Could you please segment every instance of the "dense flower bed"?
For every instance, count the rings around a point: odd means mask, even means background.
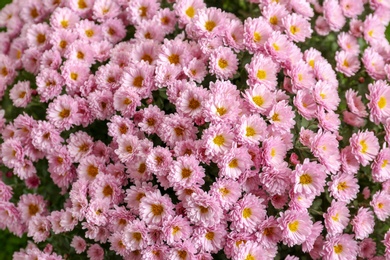
[[[386,38],[386,29],[390,19],[390,1],[382,0],[309,0],[258,0],[217,3],[212,7],[201,0],[160,1],[156,0],[18,0],[0,10],[0,26],[5,28],[0,37],[0,92],[2,108],[0,112],[2,180],[0,184],[0,228],[29,241],[24,249],[17,248],[13,259],[77,259],[84,256],[93,259],[233,259],[247,260],[312,258],[317,259],[390,259],[390,236],[388,220],[390,213],[390,114],[390,45]]]

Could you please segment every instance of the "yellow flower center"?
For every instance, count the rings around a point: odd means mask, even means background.
[[[170,63],[175,65],[179,64],[180,60],[179,55],[175,54],[171,54],[168,58],[168,59]]]
[[[246,128],[246,134],[244,134],[248,137],[251,137],[255,135],[256,133],[255,129],[249,126],[247,127]]]
[[[301,175],[300,178],[300,184],[311,184],[312,182],[312,177],[308,174],[304,173],[306,174]]]
[[[110,185],[106,185],[103,190],[103,195],[106,197],[108,197],[112,195],[113,194],[113,190],[111,186]]]
[[[254,32],[253,37],[254,42],[259,42],[260,41],[262,37],[261,37],[260,33],[256,32]]]
[[[92,29],[89,29],[85,30],[85,35],[89,38],[90,38],[94,36],[94,31]]]
[[[253,97],[252,98],[253,102],[258,106],[260,107],[264,104],[264,100],[263,97],[259,96],[255,96]]]
[[[294,25],[290,26],[290,32],[294,35],[301,30],[300,29],[300,28]]]
[[[214,21],[210,21],[210,20],[206,22],[205,25],[205,29],[210,32],[216,27],[216,23]]]
[[[223,145],[225,141],[225,137],[224,139],[223,135],[217,135],[213,140],[214,143],[219,146]]]
[[[299,221],[297,220],[294,221],[288,224],[288,227],[291,232],[296,232],[298,229],[299,225]]]
[[[242,210],[242,215],[245,219],[250,217],[252,214],[252,212],[250,208],[244,208],[243,212]]]
[[[217,107],[216,109],[217,113],[219,116],[223,116],[225,113],[226,115],[227,109],[223,107]]]
[[[213,240],[214,236],[214,232],[207,232],[205,236],[206,239],[209,240]]]
[[[189,103],[188,107],[194,110],[198,108],[200,106],[200,102],[197,100],[193,98],[189,101]]]
[[[229,164],[227,165],[231,168],[236,168],[238,165],[238,161],[235,157],[235,159],[231,160]]]
[[[164,209],[164,207],[160,204],[152,204],[151,206],[151,210],[154,215],[157,216],[161,215],[163,213]]]
[[[220,68],[224,69],[228,66],[228,62],[224,59],[221,58],[220,60],[219,58],[218,65]]]
[[[195,10],[191,5],[185,12],[188,17],[193,18],[195,14]]]
[[[377,103],[379,108],[382,109],[386,106],[387,102],[385,98],[386,97],[381,96],[378,102]]]
[[[269,22],[273,25],[277,25],[278,22],[278,18],[276,16],[272,16],[269,20]]]
[[[133,85],[138,88],[141,88],[142,86],[142,85],[144,78],[142,76],[138,76],[134,78]]]
[[[360,142],[361,148],[361,152],[364,154],[367,152],[368,148],[367,144],[365,140],[361,140]]]
[[[265,79],[267,75],[266,71],[264,70],[258,70],[257,74],[257,78],[261,80]]]
[[[348,186],[346,182],[340,182],[337,186],[337,188],[340,192],[340,190],[343,191],[348,188]]]
[[[334,251],[337,255],[338,254],[342,253],[343,249],[343,246],[341,244],[337,244],[339,245],[334,246]]]
[[[190,177],[192,172],[191,170],[187,168],[183,168],[181,172],[182,178],[184,179]]]

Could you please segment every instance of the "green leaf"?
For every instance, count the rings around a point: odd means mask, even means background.
[[[385,36],[389,43],[390,43],[390,24],[388,24],[385,31]]]

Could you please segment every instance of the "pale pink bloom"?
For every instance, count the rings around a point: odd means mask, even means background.
[[[317,106],[313,97],[312,93],[308,90],[298,90],[294,98],[294,104],[297,109],[299,114],[303,116],[305,119],[310,120],[316,117],[316,114]]]
[[[131,64],[130,66],[126,67],[121,79],[122,86],[130,89],[138,94],[141,98],[145,98],[149,97],[153,83],[154,67],[145,62],[142,61],[137,63]]]
[[[166,8],[158,10],[157,14],[153,17],[153,19],[160,29],[161,28],[167,34],[171,33],[175,30],[175,26],[177,22],[177,19],[174,11],[171,11],[169,8]]]
[[[84,40],[77,40],[73,42],[72,42],[69,47],[64,54],[65,58],[66,58],[70,61],[77,63],[85,63],[89,65],[93,64],[95,62],[94,60],[95,52],[94,48],[91,48],[88,42]]]
[[[40,59],[42,54],[42,52],[36,48],[30,48],[26,50],[25,51],[22,56],[22,61],[24,69],[28,72],[35,74],[37,74],[39,70]]]
[[[368,105],[367,105],[370,110],[370,120],[377,124],[386,122],[386,119],[390,117],[390,88],[386,81],[379,80],[368,85],[369,93],[365,95],[369,101]]]
[[[238,20],[234,19],[230,21],[230,25],[229,26],[226,30],[225,35],[223,40],[225,44],[226,45],[231,48],[233,48],[237,53],[245,48],[244,43],[244,26],[241,20]]]
[[[259,180],[263,187],[265,191],[266,191],[272,195],[282,194],[288,189],[291,184],[290,176],[291,174],[291,169],[287,168],[287,164],[288,163],[284,162],[281,164],[277,165],[277,169],[276,167],[264,167],[262,168],[262,172],[259,177]]]
[[[313,4],[316,9],[318,5],[317,6],[316,1],[310,2],[312,1],[300,0],[291,0],[288,5],[292,8],[294,12],[301,15],[307,19],[308,19],[314,16],[314,12],[313,9],[310,4]]]
[[[47,204],[43,197],[41,195],[31,194],[22,194],[24,195],[20,196],[19,201],[17,206],[21,216],[21,221],[25,222],[23,223],[28,223],[34,216],[39,215],[45,216],[47,213]]]
[[[350,139],[350,144],[352,148],[352,152],[360,163],[364,166],[368,165],[370,161],[372,161],[378,153],[379,151],[379,144],[378,139],[374,134],[373,132],[365,130],[367,131],[363,132],[354,133]]]
[[[127,15],[131,23],[135,25],[139,25],[147,20],[153,19],[154,14],[155,16],[160,7],[160,2],[159,2],[155,0],[149,1],[151,0],[138,0],[134,1],[130,1],[126,10],[128,12]]]
[[[126,87],[120,87],[115,93],[113,99],[113,105],[115,109],[116,110],[120,112],[122,116],[127,117],[132,117],[134,114],[136,110],[137,106],[141,106],[141,99],[138,94],[134,92],[130,89]]]
[[[173,210],[174,206],[170,199],[168,195],[162,196],[159,191],[155,192],[147,192],[144,197],[140,201],[139,210],[141,219],[148,224],[156,224],[160,225],[166,220],[170,217],[174,217],[174,212]]]
[[[67,140],[68,145],[67,146],[68,151],[74,162],[78,162],[80,161],[82,157],[87,156],[92,152],[93,145],[94,145],[92,137],[90,136],[86,133],[82,131],[78,131],[78,132],[70,134],[69,138]]]
[[[323,231],[323,226],[321,221],[318,221],[313,224],[311,234],[307,237],[306,241],[302,244],[302,251],[305,252],[311,252],[313,249],[315,245],[314,245],[316,241],[321,235],[322,229]]]
[[[14,106],[17,107],[24,107],[24,108],[30,103],[31,99],[32,91],[30,87],[30,82],[28,81],[19,81],[11,89],[9,94]]]
[[[40,96],[40,101],[45,103],[61,94],[63,85],[64,85],[64,80],[62,76],[55,70],[47,68],[40,71],[40,72],[36,77],[36,79],[37,91]]]
[[[112,91],[116,91],[121,86],[120,81],[121,78],[123,74],[123,70],[117,65],[112,63],[108,63],[110,64],[100,66],[95,75],[96,85],[97,89],[107,89]]]
[[[272,129],[281,132],[288,132],[294,127],[295,123],[294,119],[295,115],[295,114],[291,107],[286,100],[284,100],[276,103],[271,109],[267,116],[271,125]]]
[[[345,110],[344,112],[343,110],[343,122],[345,122],[345,123],[359,128],[365,125],[366,123],[366,121],[362,118],[358,116],[357,115]]]
[[[384,57],[371,47],[369,47],[365,49],[363,54],[362,61],[366,70],[370,77],[371,77],[376,80],[384,80],[386,77],[386,73],[384,69],[385,65],[385,61]]]
[[[360,68],[360,66],[359,57],[352,53],[344,51],[338,51],[340,52],[336,52],[336,57],[335,55],[336,63],[336,70],[342,73],[348,77],[350,77],[356,74],[356,73]]]
[[[145,21],[144,21],[136,27],[136,31],[134,37],[137,41],[152,40],[157,42],[161,42],[164,40],[165,32],[164,30],[159,30],[159,27],[156,26],[156,21],[154,20],[147,20]]]
[[[266,86],[258,84],[245,90],[244,97],[249,106],[249,109],[253,112],[259,113],[263,115],[266,115],[276,102],[275,96],[274,93],[269,90]]]
[[[116,204],[120,203],[123,199],[123,195],[122,192],[120,179],[116,178],[116,176],[105,174],[98,174],[94,180],[92,182],[90,186],[90,190],[89,194],[91,198],[91,200],[109,200],[111,203]]]
[[[323,129],[327,131],[329,131],[337,133],[339,129],[341,122],[339,118],[339,114],[338,114],[331,110],[327,111],[323,108],[317,108],[317,118],[319,122],[319,126]]]
[[[98,90],[90,93],[88,97],[87,98],[89,107],[91,111],[91,114],[94,119],[105,120],[109,119],[114,113],[115,109],[114,110],[113,99],[113,95],[111,91],[105,89],[103,90]]]
[[[340,0],[340,5],[342,9],[344,15],[349,18],[355,18],[359,15],[364,11],[364,2],[361,0],[357,1],[345,0]]]
[[[325,19],[329,25],[331,30],[334,31],[338,32],[344,25],[346,23],[346,19],[342,12],[342,8],[340,6],[338,1],[336,0],[328,0],[324,1],[323,5],[324,11],[323,9]]]
[[[194,30],[198,38],[212,38],[224,35],[226,30],[227,18],[225,14],[222,10],[214,7],[210,7],[205,9],[199,9],[197,13],[194,17],[193,22]]]
[[[207,90],[201,87],[196,87],[196,85],[188,84],[187,88],[181,92],[179,98],[177,99],[176,106],[177,111],[189,116],[194,119],[201,117],[203,117],[203,104],[207,98],[208,94]]]
[[[103,39],[102,26],[98,24],[97,24],[93,21],[87,20],[85,19],[76,24],[75,32],[78,34],[80,40],[84,40],[91,43],[100,41]]]
[[[223,157],[219,159],[218,166],[220,170],[219,175],[224,177],[233,179],[235,180],[241,176],[245,172],[249,170],[252,165],[251,155],[250,155],[245,147],[240,147],[238,148],[231,148],[227,153],[223,155]]]
[[[181,1],[175,2],[174,7],[173,5],[175,13],[178,17],[180,27],[184,27],[187,24],[192,20],[198,12],[199,10],[207,8],[206,7],[206,5],[203,0],[188,0],[186,1]]]
[[[293,44],[288,38],[287,36],[277,31],[273,31],[271,35],[267,40],[265,43],[265,47],[268,54],[275,60],[283,64],[283,65],[289,62],[289,56],[292,54]]]
[[[262,147],[263,149],[262,155],[263,155],[264,162],[266,165],[276,167],[283,163],[287,152],[287,148],[285,143],[279,138],[281,137],[270,137],[263,141]]]
[[[27,31],[26,35],[27,39],[27,43],[30,48],[37,48],[42,51],[47,49],[50,48],[50,39],[51,29],[48,24],[44,23],[39,23],[41,24],[32,24]]]
[[[190,80],[193,80],[199,83],[203,81],[203,80],[207,74],[207,67],[204,61],[200,60],[196,58],[194,58],[183,67],[183,70],[186,76],[189,77]]]
[[[226,228],[224,224],[220,223],[212,227],[206,228],[201,226],[194,229],[193,233],[192,240],[196,248],[200,249],[202,253],[203,252],[217,253],[219,251],[224,247],[227,234]],[[204,260],[208,258],[200,258]]]
[[[315,31],[316,31],[318,35],[325,36],[329,34],[330,33],[330,29],[329,25],[326,20],[323,16],[318,16],[315,22]]]
[[[379,220],[384,221],[390,216],[390,195],[386,193],[383,191],[377,191],[373,196],[372,200],[370,203],[374,210],[375,214]]]
[[[162,123],[164,116],[164,111],[161,111],[158,107],[154,105],[151,105],[146,108],[143,109],[142,117],[142,121],[139,122],[138,125],[139,126],[141,131],[143,131],[148,134],[151,134],[156,133],[159,128],[161,123]]]
[[[124,23],[123,25],[123,21],[117,18],[111,18],[107,20],[102,24],[102,31],[105,39],[110,42],[114,44],[115,44],[122,40],[126,35],[126,29]]]
[[[79,178],[91,182],[100,174],[102,174],[103,164],[104,166],[104,161],[102,158],[94,156],[95,155],[89,155],[87,156],[82,158],[77,168],[77,171]]]
[[[98,244],[92,244],[87,251],[87,256],[88,254],[89,259],[98,260],[103,260],[104,258],[104,251],[102,247]]]
[[[336,173],[339,169],[341,164],[340,159],[339,144],[336,135],[330,132],[326,131],[324,132],[320,131],[310,138],[310,148],[314,156],[318,158],[321,163],[326,167],[329,172]]]
[[[191,240],[186,240],[183,242],[181,241],[175,244],[174,247],[171,247],[170,250],[167,255],[167,259],[178,260],[183,260],[181,259],[188,260],[195,259],[195,255],[197,251],[193,244]]]
[[[92,0],[84,0],[81,2],[76,1],[78,0],[70,0],[68,4],[69,8],[77,14],[83,17],[87,16],[91,12],[93,5],[94,1]]]
[[[195,158],[194,154],[189,156],[181,156],[176,159],[176,161],[173,161],[169,175],[167,177],[171,185],[176,189],[190,188],[194,185],[199,185],[197,184],[204,185],[204,180],[205,172],[203,167],[199,165],[199,161]]]
[[[120,15],[121,10],[119,5],[116,1],[108,0],[96,0],[93,5],[93,17],[99,21],[105,21],[111,18],[113,18]]]
[[[1,155],[2,163],[6,166],[10,168],[14,168],[14,167],[22,165],[24,160],[25,150],[21,142],[18,138],[10,138],[6,140],[1,144]]]
[[[304,52],[304,57],[303,57],[306,62],[310,67],[314,69],[315,67],[315,63],[317,62],[324,61],[324,59],[322,56],[321,52],[313,48],[310,48]]]
[[[210,189],[210,195],[217,198],[220,204],[223,208],[225,210],[229,210],[237,201],[241,195],[241,188],[238,182],[228,179],[219,179],[215,182],[214,182]]]
[[[357,258],[358,248],[357,242],[353,239],[353,235],[347,234],[341,234],[336,236],[327,238],[327,239],[324,243],[323,250],[324,256],[323,254],[323,259],[327,260],[342,259],[348,260],[352,260]]]
[[[255,234],[257,238],[257,240],[263,247],[267,248],[271,248],[275,246],[278,242],[282,240],[282,237],[280,228],[277,221],[274,216],[270,216],[265,219],[259,226],[256,233]]]
[[[243,240],[247,242],[243,243],[242,243],[240,239],[241,244],[240,242],[237,249],[236,247],[236,253],[235,251],[234,259],[252,259],[250,258],[257,259],[273,259],[276,257],[277,251],[277,246],[269,247],[271,248],[266,248],[257,242],[253,240]]]
[[[187,196],[183,203],[187,216],[192,224],[199,225],[206,227],[210,227],[215,225],[219,223],[224,217],[223,211],[220,207],[217,201],[214,201],[212,197],[203,191],[197,193],[192,193],[191,196]]]
[[[345,51],[349,53],[355,54],[355,55],[359,54],[360,50],[360,47],[356,38],[350,34],[345,32],[341,32],[338,36],[337,41],[338,45]]]
[[[359,244],[358,256],[364,258],[370,259],[374,259],[374,256],[376,252],[376,244],[372,238],[365,238],[367,239],[363,239]]]
[[[359,191],[359,186],[357,178],[353,175],[344,173],[340,173],[336,175],[332,175],[332,181],[327,182],[331,196],[335,198],[336,200],[348,203],[352,200],[356,198]]]
[[[263,17],[267,20],[271,27],[275,30],[280,30],[282,27],[282,22],[283,18],[287,16],[288,12],[286,8],[283,4],[275,2],[271,2],[270,4],[264,6],[262,13]]]
[[[89,65],[86,63],[81,63],[74,61],[65,61],[61,67],[61,74],[66,84],[66,89],[69,91],[76,92],[84,83],[88,78],[90,74]]]
[[[307,238],[310,235],[313,224],[307,211],[302,211],[289,210],[280,213],[280,218],[277,219],[279,224],[282,231],[282,239],[283,243],[289,246],[298,245],[303,243]]]
[[[380,41],[384,40],[385,27],[383,23],[382,23],[377,15],[373,14],[368,14],[363,23],[363,30],[362,28],[364,38],[368,43],[373,44],[378,41]]]
[[[311,162],[306,158],[301,166],[301,164],[296,165],[295,170],[291,173],[293,174],[294,190],[295,193],[315,194],[317,196],[321,194],[324,190],[326,176],[327,176],[325,171],[326,169],[324,166],[315,162]]]
[[[354,89],[349,89],[345,92],[346,102],[347,100],[348,109],[353,113],[360,117],[366,117],[368,114],[366,110],[365,104],[363,103],[361,99],[362,97],[358,95],[357,91],[352,90]]]
[[[234,135],[229,126],[222,124],[218,124],[216,125],[210,125],[210,127],[203,132],[202,139],[205,143],[206,149],[206,154],[211,156],[211,157],[222,154],[226,152],[231,148],[233,143]]]
[[[355,238],[358,239],[364,239],[368,237],[374,230],[375,221],[374,220],[374,216],[372,212],[367,208],[360,207],[357,213],[351,222],[353,230],[355,234]]]
[[[301,60],[296,63],[292,64],[292,65],[291,69],[287,71],[287,76],[288,74],[291,78],[292,82],[292,91],[295,92],[298,90],[303,89],[310,89],[316,82],[314,75],[313,70],[310,66],[310,65]]]
[[[80,254],[85,251],[87,246],[86,242],[82,237],[78,236],[74,236],[70,245],[70,246],[74,248],[77,254]]]
[[[38,243],[41,242],[45,241],[49,236],[51,227],[50,222],[46,217],[39,215],[35,215],[29,220],[28,225],[28,231],[27,235],[33,238],[34,242]]]
[[[372,168],[372,172],[371,173],[374,181],[377,182],[383,182],[389,179],[390,179],[390,163],[389,165],[390,159],[390,148],[383,148],[378,154],[373,163],[371,167]]]
[[[214,74],[220,79],[225,80],[233,77],[233,75],[237,72],[238,66],[238,62],[236,54],[229,48],[225,47],[218,47],[217,49],[212,52],[211,52],[209,65],[210,69],[210,73]]]
[[[262,199],[252,194],[247,194],[240,200],[236,203],[229,214],[229,218],[231,222],[231,229],[247,232],[253,232],[258,224],[260,224],[265,218],[266,214],[265,210],[265,206]]]
[[[59,51],[55,49],[51,48],[53,49],[47,50],[44,52],[40,61],[40,69],[42,70],[46,68],[51,69],[58,70],[62,62],[61,55]]]
[[[244,44],[247,49],[252,53],[259,51],[264,51],[264,45],[267,40],[271,35],[272,31],[272,27],[269,24],[263,17],[253,18],[250,17],[245,20],[244,25]]]
[[[341,234],[348,224],[349,222],[349,216],[350,218],[349,210],[345,202],[333,200],[331,205],[323,215],[325,222],[325,226],[327,230],[328,234],[328,235],[332,237],[336,235]]]
[[[294,13],[286,16],[282,19],[282,23],[285,30],[290,39],[296,42],[304,42],[306,38],[310,38],[312,31],[309,21],[299,14]]]
[[[349,33],[350,33],[355,37],[361,37],[362,35],[363,27],[363,23],[362,21],[355,18],[352,18],[350,21],[349,25],[350,27]]]
[[[267,133],[266,128],[267,126],[264,120],[258,115],[252,114],[254,115],[247,116],[245,115],[241,117],[239,126],[238,124],[236,130],[238,133],[238,138],[242,143],[247,144],[259,144],[259,142],[265,140]]]
[[[174,245],[175,242],[178,242],[182,240],[185,241],[189,238],[192,233],[192,228],[188,219],[182,216],[178,215],[177,215],[173,217],[170,217],[165,221],[162,224],[162,230],[164,238],[168,245]]]
[[[343,173],[350,174],[356,174],[358,171],[360,167],[360,163],[358,161],[352,153],[352,149],[351,146],[348,146],[342,149],[341,150],[341,159],[342,165],[341,163]]]
[[[317,79],[326,83],[337,89],[338,85],[339,84],[337,79],[336,74],[331,65],[326,59],[320,59],[315,62],[314,67],[314,72]]]
[[[256,84],[260,84],[265,86],[270,90],[275,90],[277,84],[277,80],[276,75],[279,70],[278,65],[269,57],[262,54],[256,54],[254,56],[249,64],[245,65],[245,69],[246,69],[248,73],[248,77],[247,84],[252,87],[256,86]]]
[[[51,34],[50,41],[54,49],[59,51],[61,55],[63,55],[67,49],[68,49],[72,42],[73,42],[77,39],[77,35],[72,32],[74,31],[62,29],[57,29]]]
[[[59,7],[61,8],[56,8],[53,12],[50,17],[50,25],[56,29],[71,29],[75,28],[76,24],[79,22],[80,18],[77,14],[67,7]]]
[[[170,147],[174,147],[174,144],[179,141],[190,140],[195,140],[198,129],[194,126],[194,122],[190,118],[182,116],[176,113],[165,117],[157,133],[161,140],[168,144]]]

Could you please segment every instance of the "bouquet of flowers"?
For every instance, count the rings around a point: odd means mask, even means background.
[[[390,259],[390,249],[390,159],[390,49],[390,2],[386,0],[233,0],[227,1],[183,0],[15,0],[0,11],[0,97],[0,161],[1,165],[0,200],[0,238],[11,242],[1,257],[17,259],[168,259],[187,260],[227,259],[248,260],[271,259]]]

